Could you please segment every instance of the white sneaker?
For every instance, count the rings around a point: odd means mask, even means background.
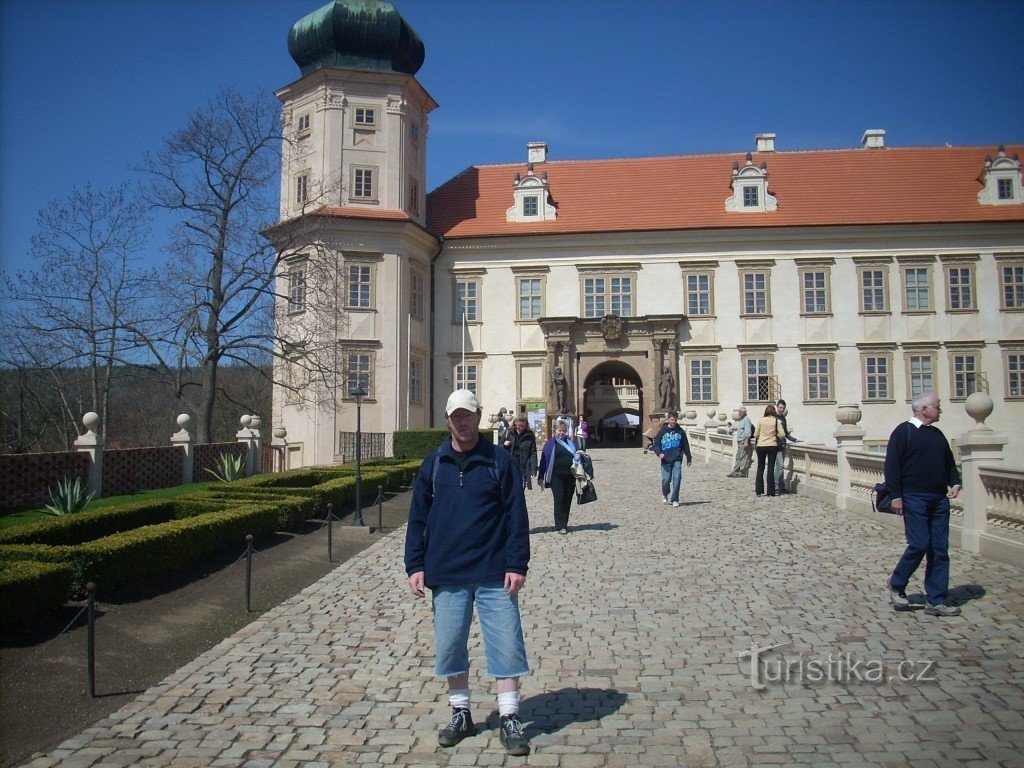
[[[667,504],[669,500],[667,496],[663,496],[663,503],[665,503]]]
[[[672,502],[672,506],[675,507],[679,507],[680,505],[680,504],[677,500],[676,502]]]

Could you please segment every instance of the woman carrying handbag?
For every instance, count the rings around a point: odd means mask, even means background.
[[[776,496],[774,467],[779,447],[785,439],[785,432],[777,416],[774,405],[770,404],[765,408],[764,415],[759,421],[755,429],[754,436],[755,448],[758,460],[755,487],[756,494],[761,497],[765,492],[765,471],[767,467],[767,496]]]
[[[560,419],[554,422],[554,435],[543,446],[537,478],[540,488],[551,487],[553,501],[554,525],[559,534],[564,535],[568,533],[569,510],[576,490],[576,476],[575,467],[579,465],[579,452],[571,438],[567,436],[568,424]]]

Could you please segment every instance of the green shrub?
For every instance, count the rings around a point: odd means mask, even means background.
[[[53,545],[73,545],[143,526],[162,523],[173,519],[184,518],[213,511],[224,506],[213,501],[185,500],[186,496],[171,500],[142,502],[131,505],[86,511],[75,515],[44,519],[37,522],[0,531],[0,544],[24,544],[33,543]]]
[[[35,544],[15,544],[0,546],[0,559],[8,561],[32,560],[42,562],[70,564],[73,572],[72,587],[74,594],[81,595],[87,582],[94,581],[105,592],[112,592],[144,582],[156,576],[185,570],[195,560],[226,548],[244,549],[246,534],[257,536],[273,532],[279,528],[279,512],[273,505],[253,504],[137,528],[73,546],[51,546]]]
[[[434,428],[430,429],[422,429],[398,431],[394,432],[394,459],[423,459],[439,446],[448,434],[447,428]],[[481,440],[493,443],[494,439],[494,431],[490,429],[480,429]]]
[[[70,565],[62,563],[42,563],[27,561],[0,562],[0,624],[5,625],[15,624],[31,618],[39,613],[55,609],[65,602],[71,594],[73,570]]]

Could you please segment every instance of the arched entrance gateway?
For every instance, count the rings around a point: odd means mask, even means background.
[[[546,376],[549,383],[548,427],[563,405],[575,416],[586,417],[593,433],[599,419],[603,420],[605,444],[639,443],[641,433],[667,410],[679,407],[679,344],[686,317],[682,315],[651,315],[640,317],[605,316],[600,318],[556,317],[541,318],[539,322],[546,341]]]

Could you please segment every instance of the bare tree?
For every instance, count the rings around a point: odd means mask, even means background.
[[[196,415],[197,441],[209,443],[218,393],[218,370],[223,361],[232,361],[257,367],[267,364],[273,349],[273,329],[259,320],[272,303],[278,252],[263,233],[275,221],[277,212],[275,180],[280,166],[281,134],[279,105],[265,93],[247,96],[227,88],[187,119],[185,126],[169,135],[156,155],[147,154],[140,169],[148,177],[147,196],[152,205],[173,212],[180,219],[172,234],[171,261],[164,274],[165,303],[159,314],[133,327],[137,339],[147,347],[155,365],[171,383],[175,396]]]
[[[145,209],[124,186],[99,192],[88,185],[71,193],[66,199],[53,202],[38,214],[39,231],[32,238],[31,253],[39,268],[3,277],[13,306],[6,312],[5,324],[14,337],[3,353],[9,366],[47,373],[42,379],[59,395],[67,424],[77,425],[84,409],[95,410],[107,424],[112,370],[130,349],[124,329],[142,311],[144,278],[137,265],[139,254],[149,241],[150,232]],[[84,373],[87,378],[84,388],[78,381]]]

